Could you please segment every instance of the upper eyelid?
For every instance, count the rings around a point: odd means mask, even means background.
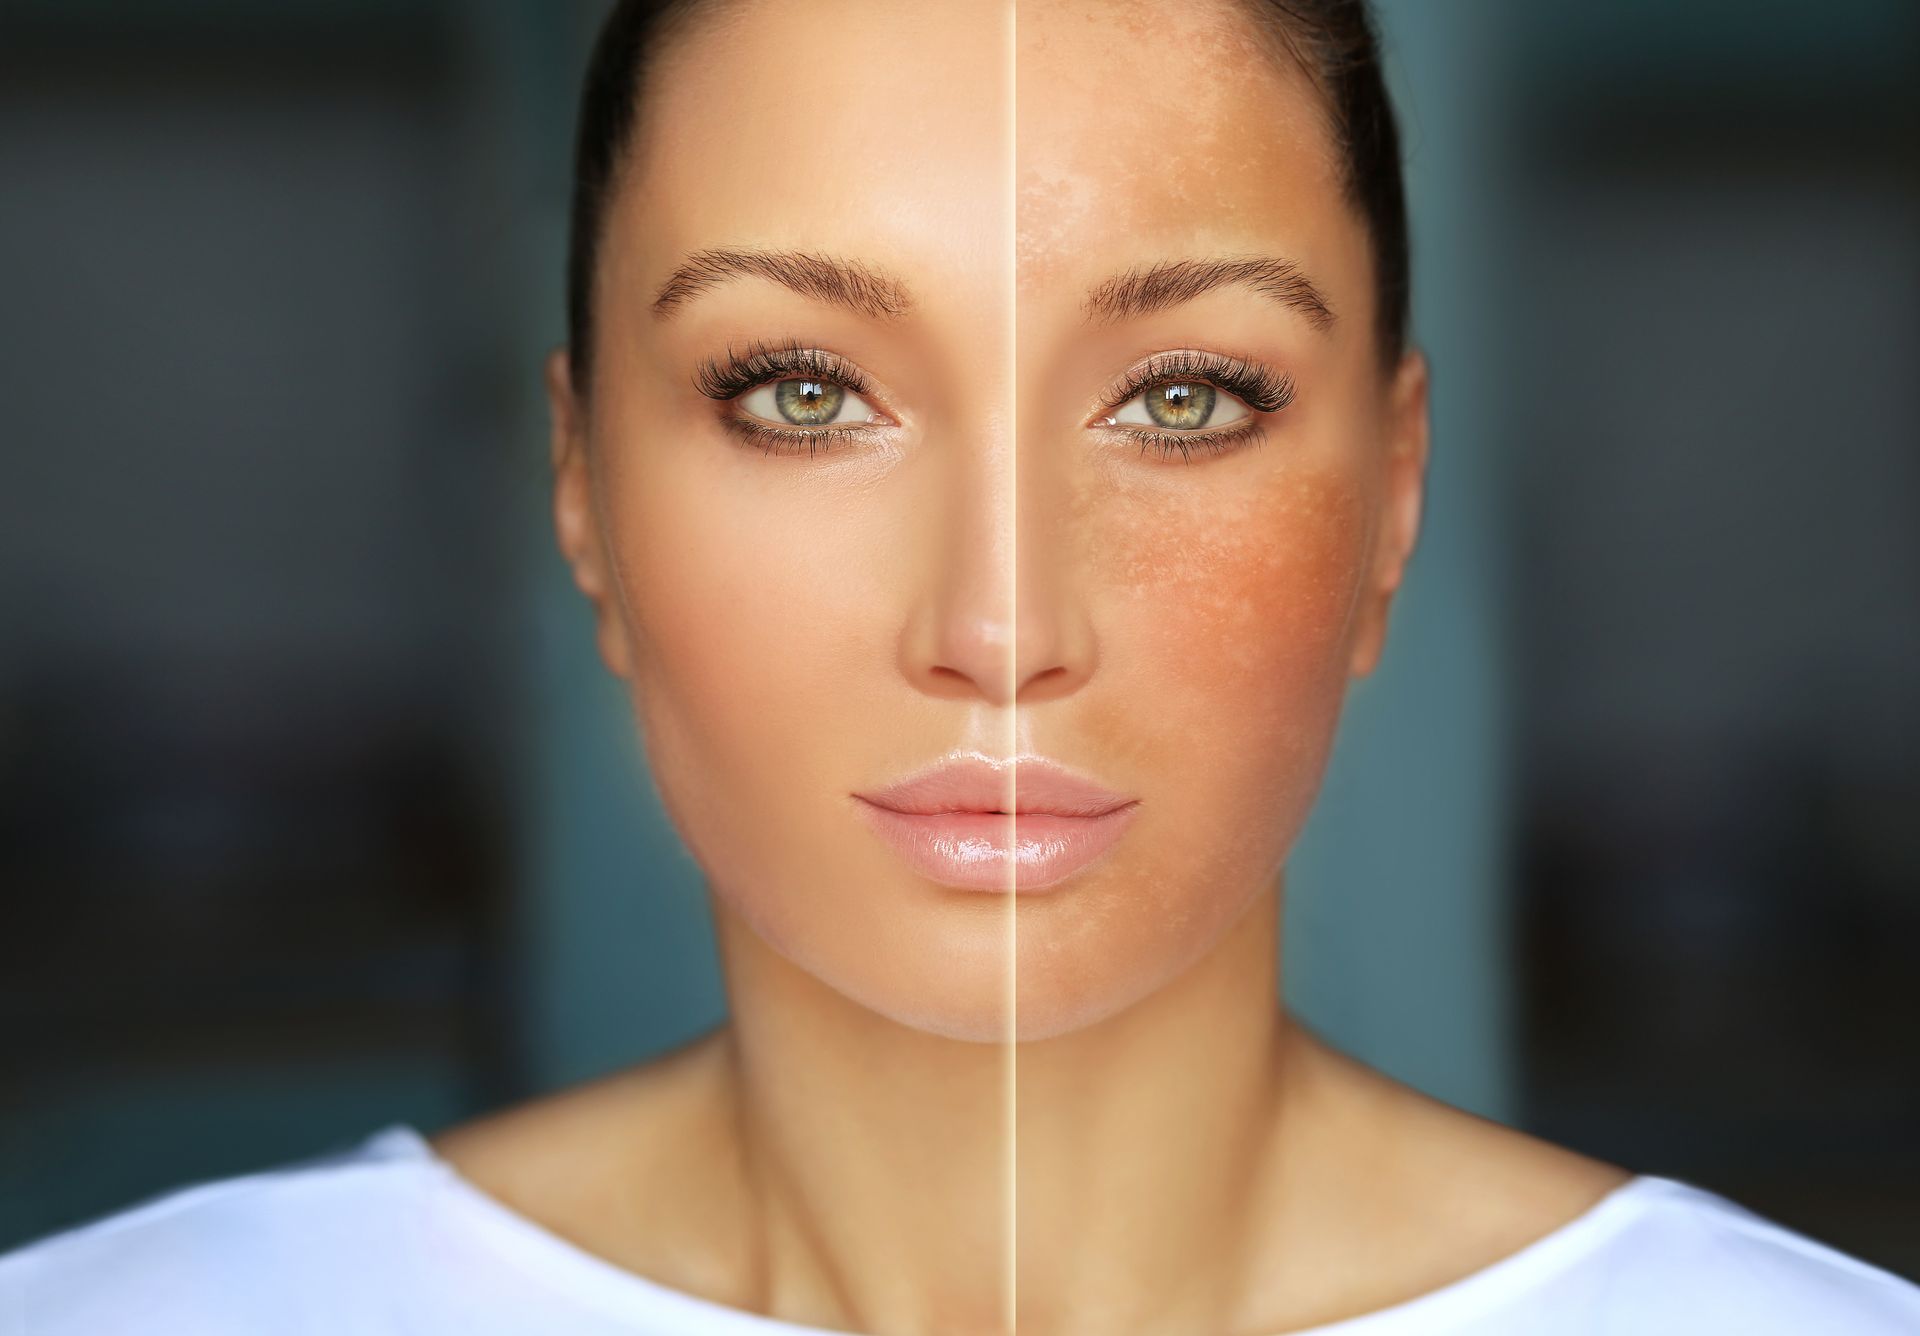
[[[731,345],[722,357],[706,359],[695,372],[695,386],[705,395],[730,404],[756,389],[780,380],[811,374],[835,381],[857,396],[874,401],[873,408],[893,419],[898,426],[898,414],[887,404],[887,396],[858,364],[839,354],[812,345],[791,342],[780,344],[754,343],[736,351]],[[1155,353],[1135,363],[1106,386],[1094,412],[1109,412],[1156,385],[1191,380],[1202,380],[1241,402],[1251,412],[1274,412],[1292,401],[1293,377],[1256,361],[1198,349],[1175,349]],[[1251,377],[1270,386],[1268,395],[1255,397],[1279,399],[1272,409],[1259,406],[1239,386]],[[739,377],[741,368],[757,361],[763,365],[752,379],[735,384],[727,394],[715,393],[724,377]],[[826,429],[772,424],[777,429],[805,435]]]
[[[779,381],[814,375],[841,385],[891,420],[886,423],[861,424],[875,426],[900,425],[900,416],[888,402],[888,395],[864,369],[847,357],[813,345],[792,342],[779,344],[753,343],[739,350],[730,347],[722,357],[705,359],[695,371],[695,388],[708,397],[730,405],[754,390]],[[764,371],[733,387],[730,394],[714,393],[723,387],[722,378],[739,374],[740,369],[758,360]],[[776,428],[799,433],[816,433],[826,429],[776,423]]]
[[[1250,412],[1273,412],[1285,407],[1294,397],[1293,376],[1256,361],[1195,349],[1161,351],[1143,359],[1112,380],[1102,391],[1095,413],[1110,412],[1157,385],[1200,379],[1242,402]],[[1263,408],[1233,383],[1251,378],[1264,383],[1267,393],[1254,397],[1279,401],[1270,408]]]
[[[694,376],[695,387],[712,398],[732,398],[773,381],[814,375],[833,381],[862,396],[878,394],[872,378],[855,361],[822,348],[799,344],[751,344],[737,351],[730,347],[723,356],[705,359],[696,369]],[[727,395],[718,393],[727,377],[741,380]]]
[[[1120,407],[1150,390],[1164,385],[1201,381],[1222,392],[1238,398],[1237,393],[1229,386],[1222,384],[1208,376],[1196,372],[1183,375],[1159,374],[1151,375],[1135,382],[1121,383],[1117,391],[1107,398],[1106,406],[1108,410]]]

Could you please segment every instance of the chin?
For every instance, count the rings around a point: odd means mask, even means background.
[[[881,1019],[926,1034],[972,1043],[1005,1044],[1013,1023],[1011,923],[1003,895],[950,891],[910,877],[875,877],[868,875],[825,878],[807,893],[768,897],[731,895],[710,879],[710,888],[749,935],[753,947],[731,963],[756,969],[752,961],[778,961],[789,982],[780,987],[794,997],[837,998]],[[843,898],[835,893],[852,884],[878,893]]]
[[[823,972],[815,976],[855,1003],[893,1023],[940,1038],[987,1045],[1050,1040],[1088,1029],[1128,1010],[1181,972],[1184,961],[1150,961],[1123,972],[1107,967],[1063,970],[1057,961],[1028,964],[1033,958],[1023,945],[1017,998],[1008,977],[1008,951],[999,950],[994,961],[966,967],[954,958],[926,962],[915,978],[834,977]]]
[[[1211,957],[1239,939],[1249,913],[1262,895],[1274,891],[1290,828],[1274,827],[1238,844],[1222,832],[1212,849],[1155,847],[1150,856],[1112,862],[1087,879],[1019,899],[1017,933],[1017,1037],[1023,1041],[1042,1041],[1089,1029],[1115,1019],[1193,976]]]
[[[1180,980],[1229,936],[1247,905],[1213,902],[1169,910],[1135,903],[1130,916],[1100,905],[1090,886],[1078,900],[1067,887],[1041,904],[1037,895],[1020,896],[1011,907],[1000,896],[991,897],[1000,923],[984,940],[939,942],[933,931],[923,940],[930,949],[924,958],[906,957],[903,969],[838,981],[838,991],[898,1024],[941,1037],[977,1043],[1041,1042],[1088,1030],[1121,1016]],[[1017,914],[1010,941],[1004,913],[1010,908]]]
[[[1040,1042],[1087,1030],[1120,1016],[1181,976],[1213,944],[1211,939],[1171,944],[1161,935],[1130,950],[1117,943],[1106,951],[1082,938],[1074,944],[1074,954],[1066,957],[1055,943],[1029,939],[1025,933],[1019,947],[1018,1005],[1014,1029],[1019,1042]],[[1169,944],[1179,946],[1177,953],[1168,951]]]
[[[1180,818],[1143,819],[1133,832],[1141,846],[1045,889],[1015,892],[950,889],[907,871],[863,832],[844,842],[814,836],[807,859],[771,855],[801,842],[798,829],[762,847],[758,857],[735,832],[684,823],[716,901],[745,930],[730,965],[772,985],[758,961],[787,977],[770,996],[848,1003],[885,1021],[928,1035],[973,1044],[1044,1041],[1087,1030],[1120,1016],[1180,980],[1228,938],[1279,862],[1292,823],[1275,823],[1243,819],[1227,830]],[[1169,840],[1169,828],[1189,837]]]

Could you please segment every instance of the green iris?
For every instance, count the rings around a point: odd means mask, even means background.
[[[831,382],[812,379],[790,379],[779,382],[775,388],[775,402],[782,416],[796,425],[819,426],[833,423],[845,398],[844,388]]]
[[[1145,392],[1144,400],[1149,415],[1160,427],[1189,430],[1205,426],[1211,416],[1216,398],[1214,387],[1201,382],[1180,382],[1151,387]]]

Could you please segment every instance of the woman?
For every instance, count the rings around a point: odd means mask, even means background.
[[[570,346],[549,364],[558,542],[594,615],[602,658],[627,687],[664,802],[708,878],[732,1008],[727,1027],[660,1061],[432,1136],[392,1127],[346,1156],[179,1193],[0,1261],[0,1294],[20,1331],[1236,1333],[1863,1332],[1920,1331],[1920,1292],[1694,1188],[1591,1160],[1440,1105],[1328,1049],[1275,1005],[1281,866],[1315,795],[1349,680],[1373,669],[1418,527],[1427,449],[1426,364],[1406,343],[1407,257],[1397,146],[1364,10],[1355,0],[1022,0],[1019,6],[879,0],[698,1],[615,13],[588,76],[574,211]]]

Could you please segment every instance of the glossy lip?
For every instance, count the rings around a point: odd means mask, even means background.
[[[853,794],[863,815],[883,841],[920,874],[940,884],[966,890],[1033,892],[1055,886],[1089,866],[1116,843],[1138,806],[1138,801],[1106,788],[1043,756],[1022,756],[999,761],[976,753],[959,753],[880,790]]]

